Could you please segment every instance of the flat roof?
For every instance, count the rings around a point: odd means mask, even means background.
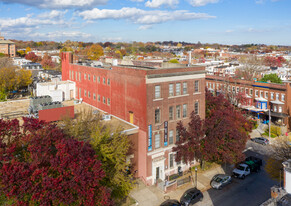
[[[0,40],[0,44],[15,44],[15,43],[9,40]]]

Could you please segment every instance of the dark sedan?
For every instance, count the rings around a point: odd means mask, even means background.
[[[179,201],[172,199],[170,199],[165,201],[159,206],[181,206],[181,203],[180,205]]]
[[[193,188],[189,189],[185,192],[184,193],[180,199],[180,202],[182,206],[188,206],[193,205],[199,201],[202,201],[203,199],[203,195],[200,190],[199,190],[196,188]]]

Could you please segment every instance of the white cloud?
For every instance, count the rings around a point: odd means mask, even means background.
[[[136,2],[143,2],[145,0],[131,0],[129,1]]]
[[[104,37],[103,36],[102,41],[103,41],[107,42],[105,41],[114,42],[122,41],[122,37]]]
[[[94,20],[111,19],[115,19],[117,20],[122,19],[126,19],[139,24],[156,24],[171,21],[193,20],[196,19],[204,19],[215,18],[215,16],[211,16],[205,13],[198,13],[190,12],[186,10],[166,11],[157,10],[153,11],[148,11],[140,9],[125,7],[119,10],[113,10],[105,9],[101,10],[96,8],[89,10],[83,11],[78,13],[79,16],[86,20]]]
[[[75,8],[90,8],[97,5],[101,5],[106,4],[108,0],[0,0],[0,2],[11,3],[17,3],[32,6],[40,8],[58,9]]]
[[[204,6],[210,3],[217,3],[220,1],[218,0],[189,0],[190,4],[195,7]]]
[[[49,12],[45,12],[43,13],[38,15],[38,18],[42,18],[47,19],[45,18],[55,19],[59,19],[63,17],[64,17],[64,16],[67,12],[67,10],[63,11],[53,10]]]
[[[140,30],[146,30],[152,28],[152,25],[142,25],[137,29]]]
[[[66,24],[63,20],[59,20],[45,19],[32,17],[34,16],[30,14],[31,15],[27,15],[27,16],[14,19],[10,18],[0,18],[0,28],[2,29],[16,27],[20,28],[35,27],[39,27],[43,25],[57,25]]]
[[[173,7],[177,5],[178,3],[179,5],[179,0],[150,0],[146,2],[145,5],[147,7],[154,8],[158,8],[162,6],[163,5],[170,6],[168,7]]]

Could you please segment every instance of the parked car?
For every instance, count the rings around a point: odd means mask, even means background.
[[[248,175],[254,172],[256,172],[260,171],[260,167],[262,164],[262,160],[260,158],[252,157],[248,157],[244,162],[239,164],[233,171],[233,176],[239,178],[243,179]]]
[[[201,191],[196,188],[191,188],[184,192],[184,193],[180,199],[180,202],[182,206],[188,206],[193,205],[199,201],[202,201],[203,199],[203,195]]]
[[[269,140],[263,137],[255,137],[257,138],[252,138],[251,140],[259,144],[266,145],[270,144],[269,143]]]
[[[165,201],[159,206],[181,206],[180,202],[178,200],[170,199]]]
[[[232,180],[231,176],[224,174],[218,174],[216,175],[212,178],[212,179],[210,183],[211,187],[215,189],[223,189],[221,188],[231,183]]]

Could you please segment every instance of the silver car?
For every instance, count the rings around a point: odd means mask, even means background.
[[[216,175],[212,178],[212,179],[210,183],[211,187],[215,189],[223,189],[221,188],[228,184],[230,184],[232,180],[231,177],[231,176],[224,174],[218,174]]]

